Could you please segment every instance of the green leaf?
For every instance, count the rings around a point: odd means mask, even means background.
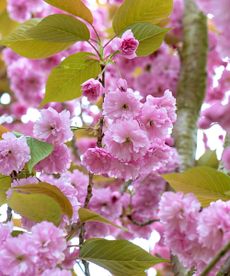
[[[17,22],[12,20],[9,16],[6,10],[0,13],[0,33],[2,38],[6,37],[10,33],[20,24]]]
[[[113,275],[118,276],[137,276],[146,275],[144,271],[154,265],[162,262],[166,262],[168,260],[158,258],[151,255],[147,252],[141,248],[126,240],[116,240],[94,239],[88,239],[83,245],[80,251],[80,258],[84,260],[89,261],[98,265],[110,271]]]
[[[129,26],[133,24],[143,22],[147,22],[157,24],[161,21],[169,16],[172,10],[173,4],[173,0],[125,0],[116,13],[113,20],[113,27],[116,34],[118,34]]]
[[[90,222],[99,222],[111,225],[115,227],[123,230],[124,231],[128,231],[124,227],[117,225],[100,215],[98,214],[97,213],[85,208],[80,208],[78,212],[79,212],[79,218],[81,222],[81,223]]]
[[[43,194],[48,196],[56,201],[59,205],[63,213],[64,214],[68,215],[69,218],[71,218],[73,214],[73,210],[71,204],[65,195],[55,186],[45,182],[40,182],[36,184],[28,184],[21,186],[13,187],[12,189],[13,191],[17,191],[18,193],[37,194]]]
[[[50,102],[63,102],[71,100],[81,96],[81,84],[87,80],[91,78],[96,78],[101,71],[100,64],[98,60],[92,59],[93,55],[90,53],[82,52],[70,56],[63,61],[60,65],[53,69],[48,79],[46,86],[46,90],[45,97],[42,103],[42,105],[46,104]]]
[[[226,201],[230,200],[230,196],[225,193],[230,190],[230,177],[209,167],[196,167],[186,171],[182,173],[176,173],[163,175],[163,178],[178,192],[190,193],[194,193],[195,195],[204,207],[209,205],[211,202],[216,201],[220,199]]]
[[[204,154],[200,157],[200,159],[196,162],[197,166],[206,166],[211,167],[215,169],[217,169],[219,165],[219,161],[216,154],[216,151],[214,151],[207,149],[209,150],[206,150]]]
[[[79,17],[83,19],[92,24],[93,22],[93,16],[91,12],[85,5],[81,0],[44,0],[45,2],[67,12]]]
[[[6,203],[6,193],[9,188],[10,188],[11,184],[11,177],[9,176],[0,175],[0,207],[1,205]]]
[[[60,205],[51,197],[47,195],[38,193],[30,194],[32,193],[24,193],[16,191],[13,191],[7,203],[14,211],[23,216],[33,221],[38,222],[47,221],[52,222],[56,225],[59,225],[61,220],[61,214],[62,214]]]
[[[54,42],[70,42],[74,43],[78,41],[86,41],[90,39],[90,34],[88,29],[85,24],[71,16],[63,14],[55,14],[49,16],[45,18],[35,27],[28,31],[29,36],[30,36],[34,39],[47,41]]]
[[[42,160],[44,159],[52,153],[53,149],[53,145],[49,144],[45,142],[40,141],[31,137],[28,137],[27,139],[27,143],[30,148],[30,152],[31,158],[28,163],[27,162],[29,172],[31,173],[34,166]]]
[[[148,55],[152,53],[158,49],[162,43],[166,33],[167,33],[169,29],[163,28],[160,27],[151,23],[137,23],[127,27],[126,30],[131,29],[135,37],[139,42],[139,46],[137,50],[137,55],[140,56],[144,56]]]
[[[22,24],[8,36],[0,41],[0,45],[6,46],[10,48],[18,54],[25,57],[34,59],[45,58],[53,55],[67,48],[73,44],[73,42],[57,42],[53,41],[53,42],[35,39],[30,36],[30,30],[39,24],[40,20],[38,19],[32,19]]]

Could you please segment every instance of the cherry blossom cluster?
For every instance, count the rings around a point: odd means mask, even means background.
[[[69,269],[71,269],[73,264],[73,254],[76,258],[78,254],[76,251],[71,253],[68,247],[65,237],[65,232],[62,230],[56,227],[51,223],[43,222],[32,227],[30,232],[19,233],[17,237],[14,234],[13,228],[11,223],[5,224],[0,224],[0,240],[1,244],[0,253],[0,271],[1,275],[26,275],[30,276],[35,275],[53,275],[68,276],[72,275]]]
[[[124,79],[120,79],[117,83],[117,88],[106,93],[103,106],[103,112],[105,124],[104,129],[103,148],[95,148],[87,150],[83,157],[83,163],[90,172],[97,174],[106,174],[111,177],[122,178],[126,180],[137,178],[141,174],[145,175],[165,165],[170,158],[171,154],[171,148],[165,144],[165,140],[169,135],[169,131],[176,119],[175,108],[175,100],[170,92],[166,91],[163,97],[158,97],[148,96],[144,101],[140,94],[127,87],[127,83]]]
[[[198,200],[191,194],[187,194],[167,192],[163,194],[159,206],[159,216],[164,228],[164,232],[165,244],[171,249],[173,254],[177,255],[185,267],[191,269],[196,268],[198,275],[221,249],[230,240],[230,201],[224,202],[220,200],[212,203],[207,207],[201,210],[201,206]],[[215,268],[210,275],[215,275],[229,255],[227,254],[223,259]]]

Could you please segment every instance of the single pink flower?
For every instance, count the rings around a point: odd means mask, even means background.
[[[136,160],[141,157],[146,153],[148,149],[150,144],[145,132],[141,129],[137,121],[131,119],[129,120],[118,120],[107,129],[105,133],[104,140],[103,140],[109,153],[116,158],[122,161],[128,162],[132,160]]]
[[[7,132],[9,133],[4,133],[2,136],[3,140],[0,140],[0,173],[4,175],[9,175],[14,171],[18,172],[22,170],[25,165],[30,159],[30,149],[28,145],[27,146],[26,138],[22,136],[18,138],[12,133]]]
[[[73,134],[70,127],[70,112],[65,110],[60,113],[59,113],[54,109],[50,107],[47,109],[43,109],[41,112],[41,117],[34,125],[34,134],[36,138],[40,139],[49,143],[56,144],[64,143],[72,138]]]
[[[128,59],[132,59],[136,57],[136,51],[139,45],[139,41],[135,39],[135,38],[131,30],[128,30],[122,35],[121,40],[121,47],[120,49],[123,56]]]
[[[92,102],[96,102],[101,95],[102,95],[103,91],[103,87],[100,81],[93,79],[89,79],[81,85],[83,96],[86,96],[89,101]]]

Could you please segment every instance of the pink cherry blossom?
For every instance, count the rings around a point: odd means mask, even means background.
[[[86,151],[83,157],[82,164],[91,172],[97,174],[104,174],[108,172],[110,170],[112,157],[110,153],[108,153],[105,149],[95,147],[97,148],[91,148]]]
[[[113,92],[110,92],[106,95],[103,106],[103,114],[113,119],[126,118],[126,119],[136,117],[140,112],[141,103],[140,102],[134,94],[134,92],[132,89],[128,89],[126,92],[122,92],[118,89]]]
[[[41,269],[44,269],[44,267],[48,268],[52,268],[63,261],[65,257],[64,253],[63,253],[67,246],[65,238],[65,233],[61,230],[56,227],[51,223],[47,222],[43,222],[41,223],[36,225],[32,227],[31,231],[32,231],[33,242],[38,252],[37,253],[38,259],[36,265],[41,267]]]
[[[135,38],[131,30],[128,30],[122,35],[121,40],[121,44],[120,49],[123,56],[128,59],[132,59],[136,57],[136,51],[139,45],[139,41],[135,39]]]
[[[2,136],[3,140],[0,140],[0,173],[4,175],[9,175],[14,171],[18,172],[22,170],[25,165],[30,159],[30,150],[27,144],[26,139],[26,138],[22,136],[18,138],[12,133],[4,133]]]
[[[93,79],[89,79],[81,85],[83,96],[86,96],[89,101],[92,102],[96,102],[98,100],[99,96],[101,96],[103,92],[103,87],[100,81]]]
[[[230,239],[230,201],[224,202],[220,200],[219,201],[211,203],[209,207],[204,209],[201,213],[199,219],[199,223],[197,228],[199,236],[199,241],[210,250],[215,250],[216,252],[222,248]]]
[[[55,110],[53,108],[49,107],[50,108],[41,110],[41,116],[39,120],[34,124],[34,133],[35,137],[44,141],[54,144],[58,144],[63,143],[71,139],[73,135],[71,130],[70,127],[70,114],[69,112],[65,110],[60,113],[59,113]]]
[[[3,247],[0,248],[0,272],[4,275],[9,275],[31,276],[35,275],[35,264],[37,260],[37,249],[30,236],[26,234],[22,234],[16,238],[11,237],[6,240]]]
[[[127,162],[132,160],[136,160],[142,156],[146,153],[149,147],[149,141],[147,137],[145,132],[141,129],[137,121],[131,119],[129,120],[118,120],[105,131],[105,136],[103,140],[110,154],[122,161],[126,161]]]
[[[59,145],[55,146],[53,152],[47,157],[41,161],[36,165],[36,170],[44,172],[48,174],[57,173],[62,173],[66,171],[69,167],[71,162],[71,157],[69,148],[64,144]]]

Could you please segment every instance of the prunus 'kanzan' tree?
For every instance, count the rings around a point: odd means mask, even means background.
[[[145,276],[149,268],[154,267],[160,275],[230,275],[230,100],[229,96],[230,86],[230,0],[115,0],[99,1],[77,0],[1,0],[0,5],[0,199],[2,217],[0,225],[0,275],[9,276],[59,275],[64,276],[76,275],[76,263],[86,276],[94,275],[90,271],[90,263],[97,264],[116,276]],[[147,252],[131,242],[135,238],[149,239],[157,231],[160,237],[158,243]],[[214,125],[218,125],[219,145],[223,145],[223,150],[218,159],[215,151],[210,150],[211,131]],[[204,145],[205,152],[200,159],[196,160],[197,142]],[[198,129],[204,140],[197,139]]]

